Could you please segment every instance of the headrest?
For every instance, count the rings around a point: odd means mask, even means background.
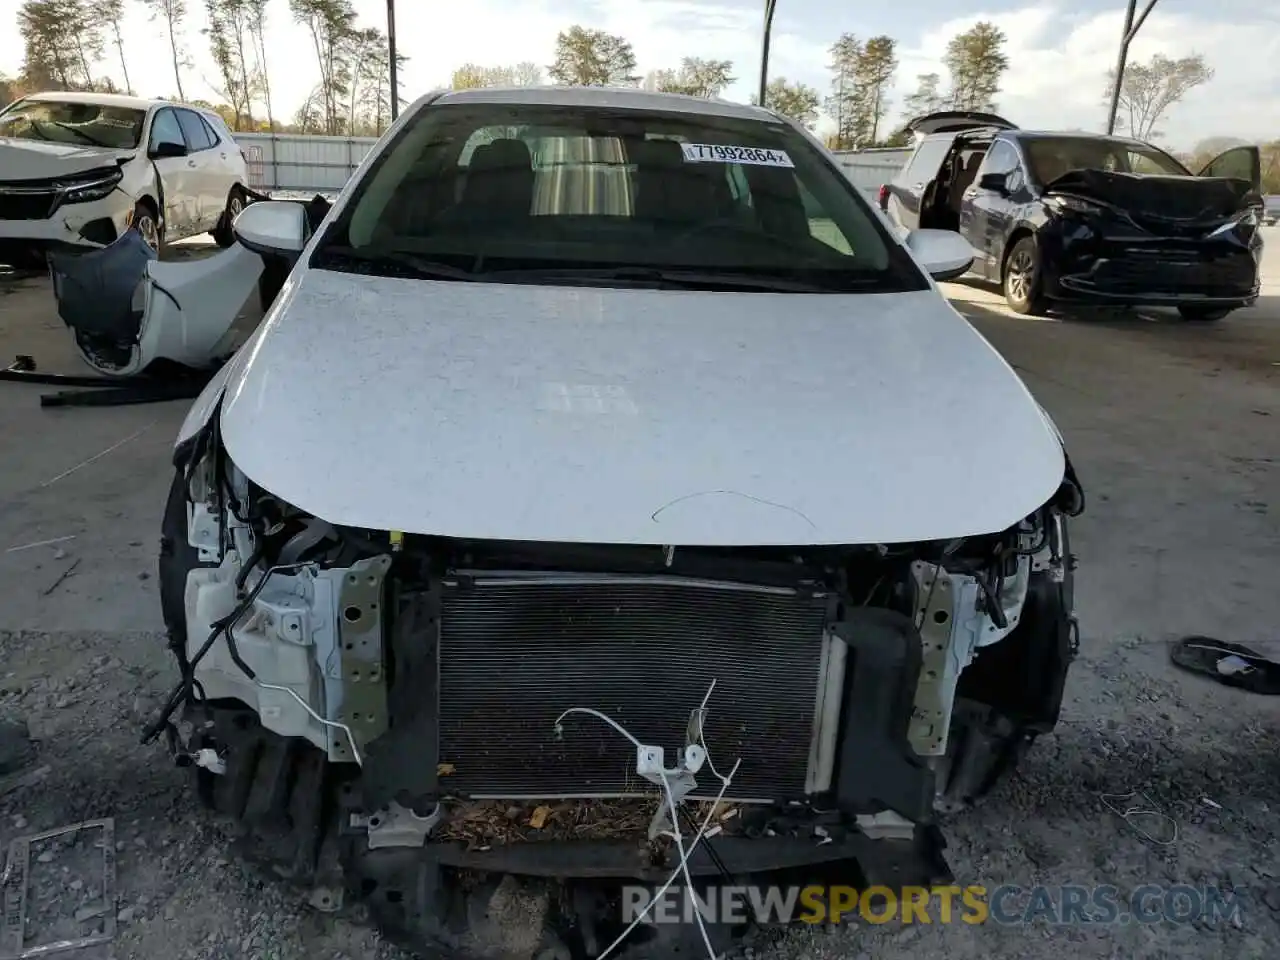
[[[503,138],[477,148],[473,153],[469,169],[473,171],[484,170],[484,171],[517,169],[532,170],[532,156],[527,146],[522,140]]]
[[[683,164],[683,154],[679,143],[672,140],[657,139],[633,142],[628,149],[629,159],[639,167],[677,167]]]

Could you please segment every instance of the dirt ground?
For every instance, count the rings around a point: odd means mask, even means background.
[[[1167,642],[1198,632],[1280,654],[1280,335],[1280,230],[1270,229],[1266,297],[1218,325],[1189,325],[1167,317],[1099,314],[1069,319],[1030,320],[1008,316],[991,290],[950,284],[946,292],[1017,369],[1062,429],[1090,499],[1073,532],[1083,643],[1057,733],[1038,742],[1017,775],[978,809],[947,818],[948,859],[960,884],[1116,886],[1123,894],[1145,884],[1214,885],[1235,890],[1242,908],[1235,921],[1104,925],[871,925],[802,931],[748,952],[760,958],[1019,958],[1259,958],[1280,956],[1280,699],[1252,696],[1176,672],[1168,663]],[[73,822],[111,816],[116,821],[117,958],[152,960],[400,958],[368,930],[307,911],[285,887],[245,866],[227,847],[228,827],[195,807],[186,778],[157,747],[137,745],[142,715],[173,679],[161,632],[155,570],[160,513],[169,482],[169,446],[188,404],[59,410],[38,408],[39,387],[0,382],[0,714],[27,718],[39,743],[38,780],[0,794],[0,843]],[[0,280],[0,360],[32,354],[44,369],[79,372],[44,280]],[[65,884],[72,908],[97,888],[75,887],[84,860],[55,845],[33,897]],[[1166,818],[1121,818],[1108,811],[1102,796],[1135,793]],[[975,444],[987,439],[982,424],[971,424]],[[1017,456],[992,441],[991,457]]]

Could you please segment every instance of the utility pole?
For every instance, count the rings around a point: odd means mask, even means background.
[[[1127,0],[1127,7],[1117,60],[1106,128],[1108,136],[1114,133],[1120,94],[1130,46],[1147,17],[1156,4],[1157,0],[1148,0],[1140,15],[1135,18],[1137,0]]]
[[[395,0],[387,0],[387,28],[389,55],[390,111],[392,124],[396,121],[398,114],[398,98],[397,55],[395,24]]]
[[[776,4],[776,0],[765,0],[765,9],[758,96],[758,104],[763,107],[767,106],[766,100],[768,81],[768,67],[770,47],[771,28]]]

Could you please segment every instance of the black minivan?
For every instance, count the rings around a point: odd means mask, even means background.
[[[1262,215],[1260,154],[1257,146],[1232,147],[1194,175],[1167,152],[1142,141],[1087,133],[1025,131],[995,114],[950,110],[921,117],[907,126],[918,138],[914,152],[896,178],[880,192],[881,209],[901,229],[932,228],[959,231],[975,251],[972,273],[1000,283],[1009,306],[1019,314],[1039,314],[1052,303],[1090,302],[1129,306],[1175,306],[1186,319],[1212,321],[1257,300],[1262,241],[1258,231]]]

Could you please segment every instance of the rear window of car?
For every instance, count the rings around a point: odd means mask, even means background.
[[[898,177],[899,182],[911,186],[920,183],[922,189],[930,181],[935,179],[945,158],[949,152],[954,141],[954,136],[943,136],[923,140]]]
[[[146,111],[132,108],[101,104],[30,99],[17,101],[0,112],[0,137],[28,140],[46,141],[83,146],[93,146],[112,149],[133,149],[139,145]]]
[[[339,248],[376,254],[407,254],[463,269],[613,267],[704,269],[801,280],[835,290],[860,290],[876,286],[918,290],[924,278],[888,235],[858,193],[823,154],[787,123],[673,112],[536,104],[462,103],[424,108],[379,156],[317,248],[313,264],[324,267],[326,251]]]

